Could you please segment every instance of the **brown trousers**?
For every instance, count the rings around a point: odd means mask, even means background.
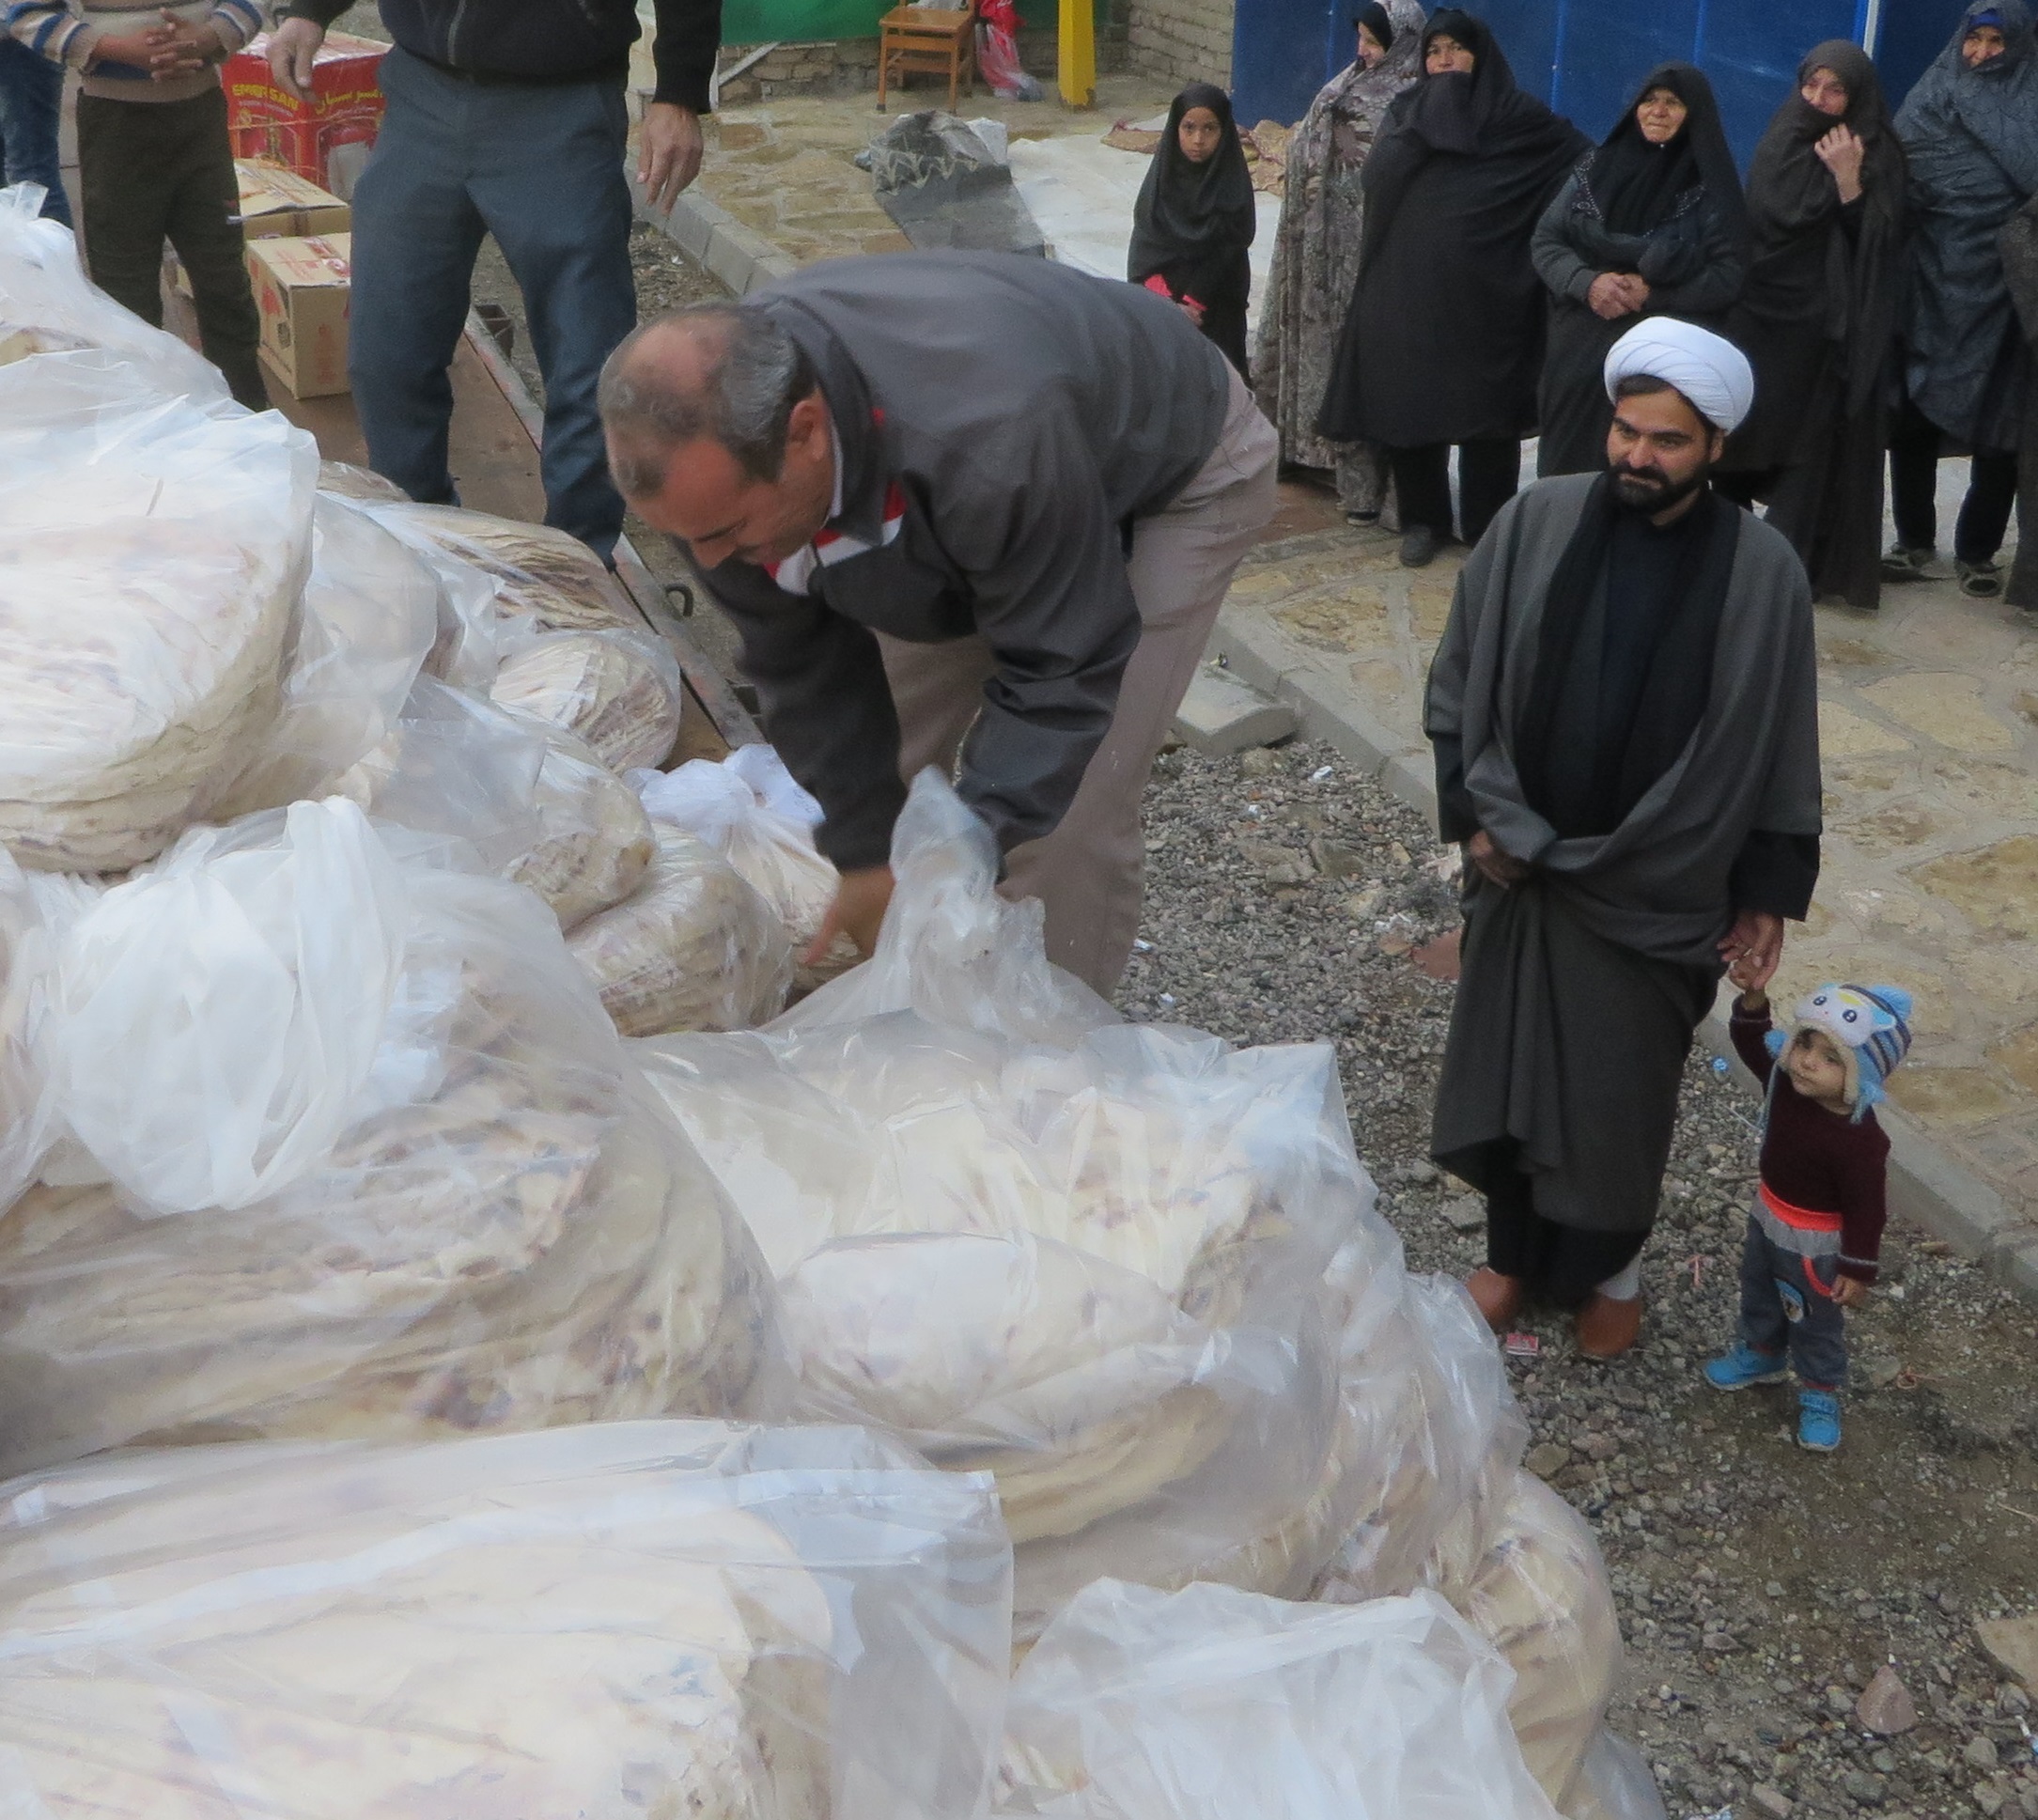
[[[203,352],[222,372],[235,399],[251,410],[267,410],[269,402],[257,358],[259,320],[245,263],[239,193],[228,135],[225,93],[217,87],[179,101],[129,101],[85,94],[78,99],[77,122],[85,248],[91,277],[108,294],[150,325],[161,327],[163,247],[167,238],[191,279]]]
[[[1062,821],[1052,833],[1011,850],[1004,894],[1043,900],[1049,957],[1109,998],[1123,973],[1138,931],[1144,872],[1140,804],[1153,765],[1201,660],[1235,569],[1273,514],[1279,439],[1235,372],[1224,428],[1205,465],[1165,510],[1135,521],[1128,570],[1143,630],[1125,672],[1113,718]],[[929,764],[950,775],[996,663],[981,635],[937,645],[910,644],[879,634],[901,729],[901,770],[908,781]]]

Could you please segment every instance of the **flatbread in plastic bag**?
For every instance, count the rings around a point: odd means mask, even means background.
[[[644,622],[612,573],[585,544],[557,529],[451,506],[405,503],[387,515],[384,522],[413,539],[428,541],[487,574],[494,583],[498,609],[511,617],[525,617],[544,630],[626,629],[642,633]]]
[[[0,1812],[62,1820],[944,1820],[980,1811],[1002,1715],[1008,1551],[988,1486],[942,1475],[859,1431],[744,1428],[711,1423],[632,1422],[415,1446],[261,1444],[130,1454],[0,1488]]]
[[[547,749],[536,786],[537,841],[507,870],[506,876],[535,891],[552,907],[563,930],[570,930],[592,915],[628,898],[643,881],[655,849],[651,822],[635,792],[600,761],[588,745],[562,727],[545,726]]]
[[[1482,1638],[1432,1592],[1344,1608],[1290,1602],[1200,1583],[1175,1593],[1105,1579],[1084,1589],[1050,1626],[1013,1678],[1000,1790],[1000,1811],[1074,1820],[1233,1820],[1243,1814],[1280,1814],[1287,1820],[1349,1820],[1349,1816],[1461,1816],[1471,1820],[1558,1820],[1530,1774],[1505,1718],[1510,1671]]]
[[[785,1003],[793,960],[785,929],[761,897],[711,848],[674,827],[653,826],[655,853],[632,895],[580,923],[568,935],[568,947],[595,985],[616,1027],[624,1035],[642,1036],[669,1032],[737,1030],[765,1022]]]
[[[547,632],[522,640],[505,654],[489,691],[494,701],[577,734],[615,771],[659,765],[669,755],[678,733],[684,687],[675,659],[652,634],[616,630]]]
[[[771,747],[754,744],[739,748],[720,764],[693,759],[670,772],[636,770],[628,777],[654,818],[680,827],[721,851],[741,877],[762,894],[786,926],[799,965],[794,988],[803,994],[856,964],[859,957],[853,942],[839,935],[817,962],[804,960],[832,910],[841,882],[838,872],[816,847],[813,831],[822,817],[819,805],[792,779]]]
[[[1517,1675],[1508,1713],[1531,1770],[1555,1804],[1568,1812],[1581,1802],[1587,1766],[1622,1670],[1622,1655],[1617,1615],[1604,1562],[1589,1524],[1562,1496],[1527,1470],[1516,1470],[1486,1552],[1469,1562],[1448,1537],[1430,1565],[1434,1583],[1507,1660]]]
[[[122,389],[186,399],[194,409],[241,415],[218,369],[175,335],[149,325],[89,282],[71,230],[39,213],[45,192],[40,185],[23,183],[0,190],[0,366],[35,356],[82,356],[86,363],[117,369]]]
[[[1143,1576],[1193,1563],[1264,1532],[1309,1495],[1329,1446],[1337,1386],[1314,1288],[1332,1253],[1368,1211],[1369,1188],[1350,1146],[1330,1050],[1319,1046],[1238,1050],[1190,1031],[1133,1028],[1044,957],[1038,904],[1008,905],[995,892],[996,856],[988,832],[930,772],[916,784],[894,843],[898,886],[875,956],[757,1034],[660,1039],[638,1046],[648,1071],[750,1222],[778,1279],[802,1415],[879,1424],[947,1468],[994,1472],[1019,1552],[1022,1612],[1044,1602],[1022,1585],[1036,1571],[1066,1593],[1129,1556]]]
[[[56,1052],[54,1109],[89,1163],[24,1196],[0,1223],[0,1470],[23,1470],[139,1440],[349,1436],[406,1439],[648,1415],[732,1413],[757,1391],[774,1347],[771,1285],[746,1230],[634,1067],[543,904],[522,888],[463,869],[462,848],[365,822],[350,805],[332,801],[210,832],[163,868],[106,894],[58,943],[49,1039]]]
[[[149,859],[214,808],[278,715],[287,641],[309,561],[315,450],[309,437],[273,413],[215,412],[137,387],[129,369],[59,358],[0,366],[0,835],[23,865],[54,871],[117,872]]]

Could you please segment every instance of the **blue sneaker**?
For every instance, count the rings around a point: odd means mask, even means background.
[[[1829,1453],[1837,1450],[1842,1440],[1841,1405],[1839,1397],[1831,1392],[1807,1389],[1799,1392],[1800,1413],[1797,1439],[1800,1447],[1812,1451]]]
[[[1742,1342],[1737,1342],[1729,1353],[1705,1364],[1704,1374],[1709,1383],[1721,1391],[1736,1391],[1752,1386],[1782,1382],[1787,1376],[1785,1355],[1766,1353],[1754,1348]]]

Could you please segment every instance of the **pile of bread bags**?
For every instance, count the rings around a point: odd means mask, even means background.
[[[1654,1790],[1601,1729],[1619,1654],[1605,1571],[1582,1519],[1517,1467],[1524,1436],[1490,1338],[1455,1283],[1409,1277],[1355,1154],[1327,1045],[1238,1050],[1190,1030],[1131,1026],[1043,958],[1037,908],[1000,899],[989,836],[931,775],[918,782],[895,840],[898,892],[874,959],[796,971],[833,890],[808,832],[817,811],[762,748],[665,772],[679,721],[677,666],[593,557],[555,533],[395,499],[371,477],[320,467],[303,432],[232,406],[204,364],[88,288],[69,241],[17,189],[0,204],[0,1811],[56,1816],[839,1816],[1062,1812],[1175,1820],[1220,1800],[1346,1813],[1651,1817]]]

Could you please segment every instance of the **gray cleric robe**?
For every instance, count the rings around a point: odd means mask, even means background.
[[[1526,716],[1548,584],[1579,521],[1594,476],[1544,480],[1510,502],[1465,565],[1428,683],[1424,728],[1437,748],[1446,838],[1467,838],[1476,826],[1533,873],[1506,891],[1469,874],[1462,972],[1437,1100],[1432,1147],[1437,1161],[1482,1190],[1502,1167],[1529,1174],[1537,1213],[1558,1224],[1599,1232],[1646,1232],[1655,1220],[1684,1060],[1722,972],[1716,946],[1735,921],[1732,875],[1751,833],[1816,837],[1822,826],[1812,602],[1801,563],[1781,534],[1743,512],[1717,637],[1710,693],[1690,741],[1610,834],[1563,839],[1527,801],[1512,757],[1513,730]]]

